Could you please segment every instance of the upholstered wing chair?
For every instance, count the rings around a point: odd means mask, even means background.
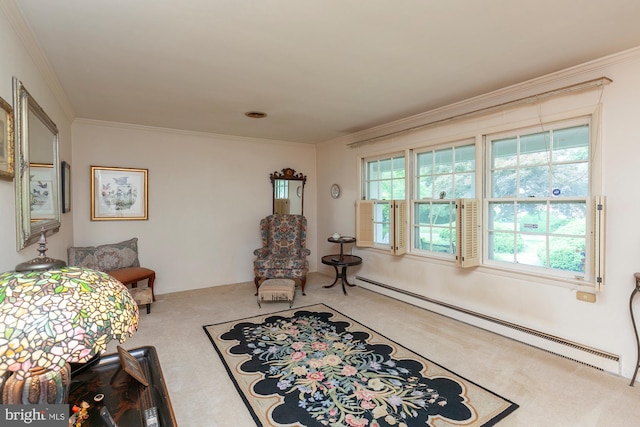
[[[257,289],[263,280],[273,278],[289,278],[299,281],[303,295],[305,295],[304,289],[309,265],[306,257],[310,255],[310,250],[306,248],[306,236],[307,220],[303,215],[275,214],[262,219],[260,223],[260,229],[262,241],[262,248],[256,249],[253,254],[257,257],[254,262],[255,285]]]

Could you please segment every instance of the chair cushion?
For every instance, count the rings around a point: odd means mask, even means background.
[[[150,277],[155,275],[154,270],[149,269],[142,267],[128,267],[130,268],[125,268],[109,271],[108,274],[124,284],[129,284],[146,279]]]

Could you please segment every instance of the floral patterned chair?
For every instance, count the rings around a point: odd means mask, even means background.
[[[307,220],[303,215],[275,214],[262,219],[260,223],[260,229],[262,241],[262,248],[256,249],[253,254],[257,257],[254,261],[255,286],[257,290],[264,279],[286,278],[293,279],[300,283],[303,295],[305,295],[304,289],[309,265],[307,258],[310,254],[310,250],[306,248],[306,236]]]

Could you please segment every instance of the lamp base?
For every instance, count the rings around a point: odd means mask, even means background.
[[[68,403],[71,367],[68,363],[59,371],[47,371],[43,368],[34,368],[30,370],[30,376],[22,380],[17,379],[15,374],[11,375],[5,382],[2,392],[2,404],[63,404]]]

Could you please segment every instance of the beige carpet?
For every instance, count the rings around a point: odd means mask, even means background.
[[[520,407],[499,423],[498,427],[543,426],[616,427],[635,427],[640,425],[640,386],[629,387],[627,379],[600,371],[442,316],[383,296],[359,287],[349,288],[349,296],[344,296],[340,288],[323,289],[322,285],[330,283],[334,279],[314,273],[308,280],[306,297],[297,292],[294,308],[317,303],[324,303],[418,353],[487,388],[518,403]],[[142,313],[139,331],[122,346],[128,349],[148,345],[156,346],[178,424],[182,427],[192,426],[213,427],[250,427],[256,425],[208,339],[201,326],[286,309],[286,303],[265,303],[261,310],[257,305],[253,283],[244,283],[159,296],[149,315]],[[117,343],[109,344],[109,352],[113,352]]]

